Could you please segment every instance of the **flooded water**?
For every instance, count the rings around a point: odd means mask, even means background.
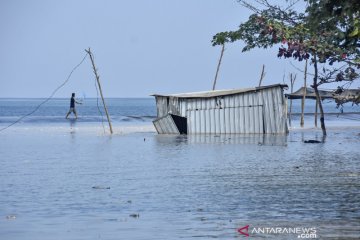
[[[101,126],[79,121],[67,121],[49,126],[43,123],[25,122],[0,133],[0,239],[180,239],[240,239],[246,236],[237,230],[249,225],[246,232],[250,235],[249,239],[297,239],[307,228],[316,235],[303,235],[303,238],[332,239],[360,239],[360,127],[354,123],[350,126],[331,127],[325,140],[318,129],[293,130],[287,135],[218,135],[162,136],[156,134],[150,122],[142,121],[132,125],[116,123],[114,127],[115,135],[104,134]],[[316,140],[325,142],[310,144],[304,140]],[[286,233],[298,228],[299,233]],[[267,228],[271,231],[260,233]]]
[[[272,136],[264,138],[257,136],[160,136],[152,132],[147,132],[108,136],[83,132],[76,130],[61,133],[50,130],[43,132],[32,129],[27,131],[22,130],[3,133],[0,150],[2,166],[0,170],[0,234],[2,239],[188,239],[192,238],[203,239],[215,238],[224,239],[235,239],[242,236],[236,231],[239,227],[250,225],[250,229],[254,227],[316,227],[318,238],[334,236],[339,239],[357,239],[360,235],[360,172],[359,157],[360,129],[331,131],[325,143],[313,144],[302,143],[307,139],[321,139],[321,134],[308,131],[291,133],[287,136]],[[295,239],[298,235],[280,234],[249,234],[254,238],[273,237],[277,239]]]

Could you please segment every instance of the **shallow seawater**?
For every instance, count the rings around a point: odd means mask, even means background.
[[[115,126],[115,135],[104,134],[101,127],[85,126],[79,124],[45,127],[38,125],[13,127],[1,133],[0,156],[0,239],[194,239],[238,239],[245,237],[236,230],[249,224],[250,239],[298,239],[298,234],[260,234],[250,232],[254,228],[315,228],[318,239],[328,238],[339,239],[358,239],[360,235],[360,127],[331,129],[324,143],[308,144],[303,141],[311,139],[322,141],[322,134],[317,130],[291,131],[289,135],[226,135],[158,136],[151,125],[137,126],[135,131],[129,126]]]

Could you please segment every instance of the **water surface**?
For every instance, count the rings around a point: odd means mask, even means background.
[[[358,239],[360,235],[360,167],[359,163],[360,129],[355,121],[350,127],[333,125],[324,143],[306,144],[304,140],[312,139],[322,141],[321,132],[317,129],[291,131],[289,135],[220,135],[162,136],[156,134],[150,121],[115,122],[114,135],[104,134],[100,122],[68,121],[58,119],[58,123],[48,124],[44,122],[23,122],[0,133],[0,233],[1,239],[220,239],[238,239],[243,237],[236,231],[240,227],[316,227],[318,238],[349,239]],[[296,234],[252,234],[250,239],[298,239]],[[130,114],[136,116],[154,115],[150,111],[146,114]]]

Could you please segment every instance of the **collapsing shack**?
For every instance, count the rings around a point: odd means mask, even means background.
[[[244,133],[271,134],[283,134],[288,132],[287,123],[287,105],[283,90],[287,85],[278,84],[266,86],[243,89],[224,90],[166,95],[157,94],[151,95],[156,98],[157,118],[153,122],[156,129],[159,134],[240,134]]]

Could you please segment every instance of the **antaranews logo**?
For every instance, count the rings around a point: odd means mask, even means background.
[[[237,230],[240,234],[245,235],[247,238],[249,236],[248,229],[249,229],[249,225],[247,225],[245,226],[237,229]]]
[[[242,235],[245,237],[249,237],[250,235],[254,236],[257,234],[270,234],[268,235],[275,234],[277,235],[280,234],[294,235],[299,239],[316,239],[317,237],[317,231],[315,227],[250,227],[250,225],[246,225],[246,226],[238,228],[237,231]]]

